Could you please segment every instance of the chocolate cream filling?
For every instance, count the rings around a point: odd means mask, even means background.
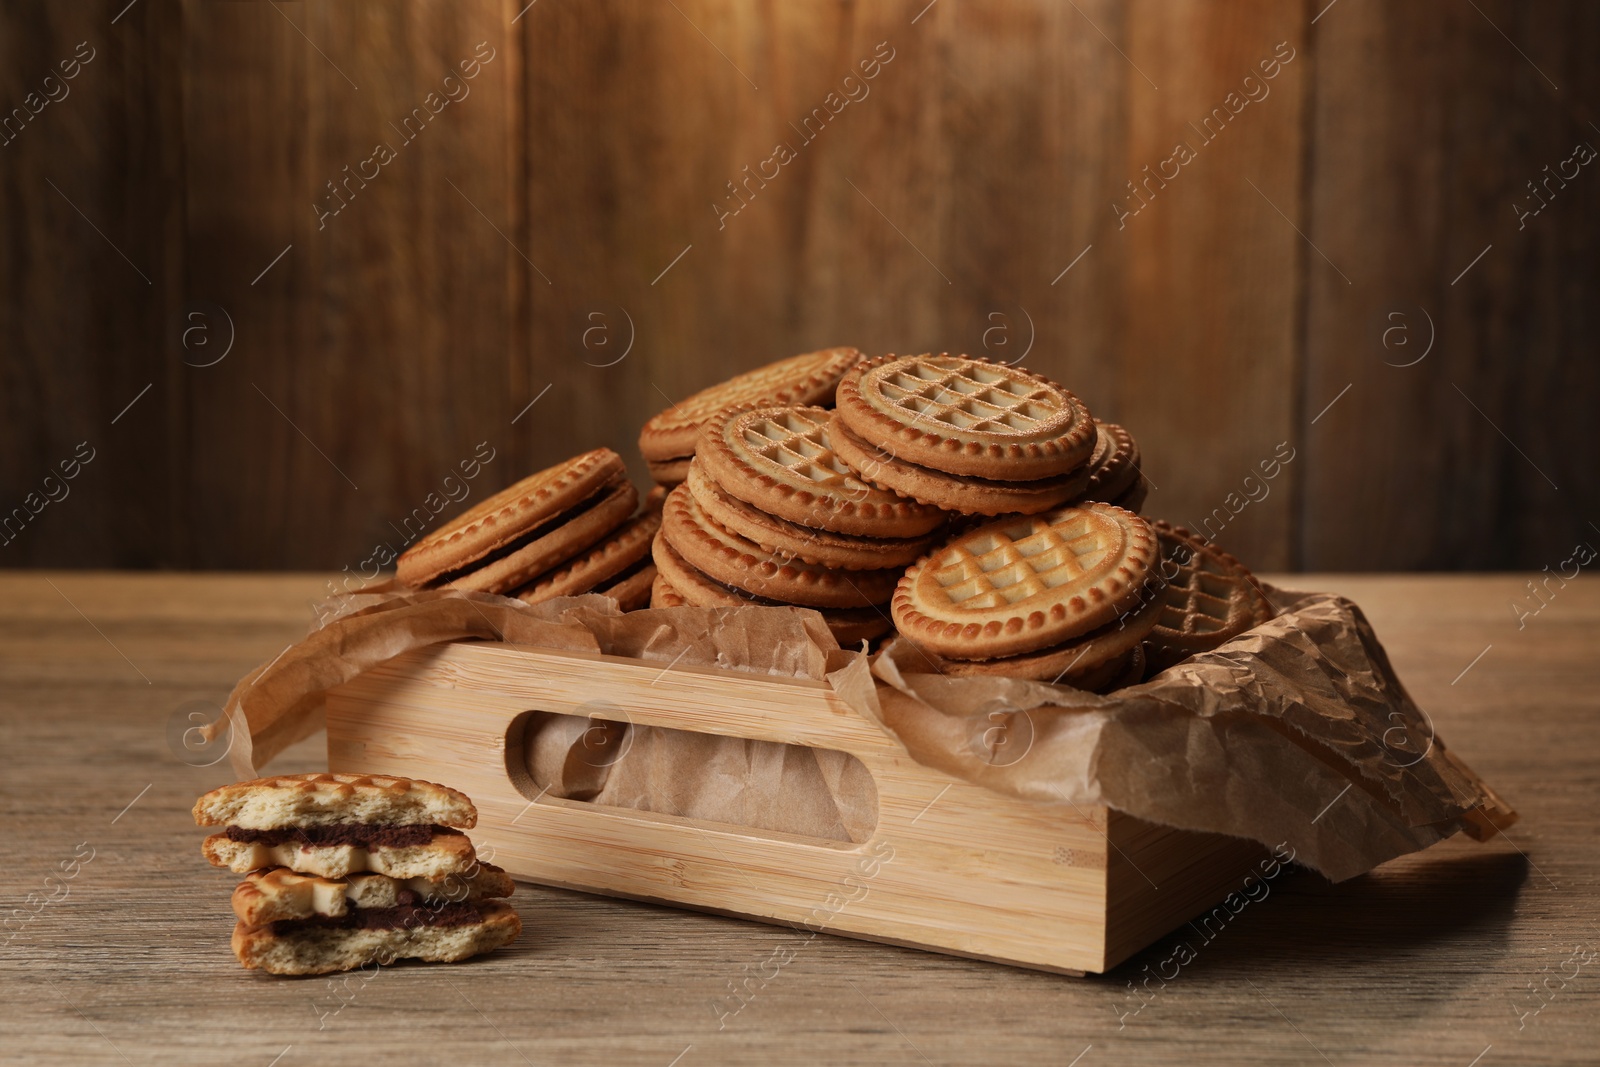
[[[402,825],[380,825],[353,823],[266,829],[252,829],[229,825],[224,832],[228,839],[242,843],[258,843],[269,847],[290,842],[303,847],[340,846],[395,848],[428,845],[436,835],[459,835],[461,831],[440,825],[426,824]]]
[[[428,589],[442,588],[452,581],[497,562],[523,549],[596,507],[610,495],[621,483],[606,484],[575,505],[547,519],[503,545],[458,567],[440,574],[425,584]]]
[[[387,930],[461,926],[481,922],[482,914],[477,905],[463,902],[441,904],[412,904],[383,908],[356,908],[339,917],[315,916],[302,919],[279,920],[268,924],[274,935],[290,934],[300,930],[321,929]]]

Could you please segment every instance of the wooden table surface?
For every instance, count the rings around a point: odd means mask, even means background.
[[[520,943],[468,965],[388,967],[369,980],[277,979],[241,970],[229,951],[231,877],[203,862],[189,811],[197,794],[230,778],[225,765],[189,767],[173,739],[190,711],[220,704],[235,679],[305,631],[321,577],[11,572],[0,576],[0,790],[8,861],[0,875],[6,942],[0,954],[0,1060],[21,1063],[283,1064],[318,1062],[509,1064],[616,1063],[657,1067],[779,1062],[905,1064],[1437,1064],[1452,1067],[1600,1062],[1600,841],[1594,816],[1600,745],[1600,587],[1587,577],[1570,582],[1519,627],[1514,601],[1533,607],[1522,576],[1293,576],[1284,585],[1339,590],[1365,607],[1403,678],[1449,744],[1523,814],[1510,834],[1483,846],[1458,838],[1337,887],[1304,870],[1280,880],[1142,1006],[1129,984],[1173,952],[1175,934],[1105,976],[1075,979],[826,936],[807,942],[790,964],[720,1030],[711,1003],[784,943],[803,940],[788,929],[524,885],[515,898],[527,929]],[[270,768],[289,772],[322,767],[321,738],[298,745]]]

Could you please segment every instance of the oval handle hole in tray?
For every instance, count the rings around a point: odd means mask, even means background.
[[[878,822],[878,791],[870,772],[854,755],[837,750],[634,724],[624,709],[607,701],[594,701],[570,715],[533,709],[513,718],[506,735],[506,770],[512,784],[529,801],[556,800],[613,810],[721,824],[732,829],[788,841],[801,838],[824,847],[851,847],[871,840]],[[692,777],[673,769],[694,766]]]

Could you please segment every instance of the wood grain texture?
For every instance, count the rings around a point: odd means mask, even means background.
[[[1517,561],[1534,568],[1559,564],[1576,541],[1594,537],[1594,481],[1587,458],[1600,450],[1595,421],[1567,409],[1556,397],[1600,394],[1600,366],[1583,356],[1600,324],[1581,275],[1600,216],[1600,175],[1585,165],[1572,177],[1533,192],[1582,142],[1600,148],[1597,72],[1573,44],[1600,34],[1600,15],[1592,5],[1420,4],[1402,6],[1347,4],[1318,22],[1312,140],[1317,147],[1306,234],[1350,275],[1350,287],[1326,271],[1310,271],[1306,344],[1307,404],[1313,413],[1347,387],[1350,391],[1309,434],[1302,541],[1305,558],[1322,567],[1493,567],[1513,544]],[[1348,518],[1366,516],[1364,536],[1351,536]]]
[[[464,644],[422,651],[388,662],[328,695],[328,769],[447,782],[472,796],[480,814],[473,840],[514,876],[535,882],[754,918],[798,930],[806,928],[1060,972],[1102,972],[1222,899],[1252,872],[1260,850],[1218,835],[1178,833],[1092,807],[1077,810],[1015,800],[921,766],[902,747],[819,682],[754,677],[730,671],[673,669],[620,657]],[[630,725],[849,753],[875,787],[873,826],[859,842],[839,841],[554,797],[531,776],[516,743],[518,721],[528,709],[580,717],[598,707],[616,707]],[[1125,857],[1132,870],[1107,873]]]
[[[99,450],[70,496],[0,548],[11,565],[359,568],[483,441],[497,450],[474,494],[581,450],[608,443],[630,456],[639,424],[672,401],[761,361],[842,342],[873,352],[951,349],[1014,359],[1058,378],[1141,440],[1155,515],[1216,528],[1223,544],[1259,567],[1534,567],[1551,562],[1600,514],[1600,487],[1583,466],[1597,445],[1584,408],[1600,386],[1592,359],[1595,210],[1588,166],[1521,230],[1512,203],[1585,137],[1598,145],[1592,5],[1318,3],[972,0],[864,4],[520,0],[134,4],[13,4],[0,13],[0,109],[14,106],[84,39],[99,57],[0,154],[5,337],[0,516],[7,515],[80,440]],[[411,140],[397,127],[483,41],[496,57]],[[1296,57],[1235,115],[1227,99],[1282,41]],[[1270,485],[1244,482],[1283,442],[1298,451]],[[1182,139],[1197,153],[1171,179],[1149,179]],[[396,151],[373,179],[350,179],[381,141]],[[1394,311],[1403,313],[1413,348],[1383,347]],[[320,223],[317,205],[348,179],[346,208]],[[771,170],[780,141],[795,157]],[[1221,106],[1223,132],[1202,130]]]
[[[186,767],[167,745],[167,721],[189,700],[221,701],[235,680],[304,632],[324,576],[150,576],[48,572],[0,577],[0,750],[9,756],[0,797],[13,857],[0,881],[4,915],[60,888],[45,881],[86,842],[95,857],[0,950],[0,992],[15,1009],[0,1017],[9,1062],[214,1064],[220,1053],[265,1065],[282,1052],[332,1063],[354,1058],[422,1063],[621,1063],[648,1066],[738,1063],[1067,1063],[1093,1045],[1082,1061],[1179,1065],[1323,1062],[1462,1067],[1492,1045],[1480,1062],[1589,1063],[1600,990],[1592,964],[1560,983],[1574,945],[1597,948],[1596,745],[1594,644],[1600,639],[1600,592],[1573,582],[1521,631],[1506,606],[1520,578],[1295,576],[1290,585],[1343,591],[1363,606],[1413,694],[1452,748],[1522,812],[1509,837],[1482,846],[1456,839],[1337,887],[1307,872],[1287,874],[1219,930],[1167,937],[1102,978],[1077,979],[523,884],[513,899],[527,928],[517,945],[460,967],[393,966],[369,982],[281,981],[242,971],[228,950],[230,876],[205,865],[189,810],[197,795],[227,779],[226,766]],[[720,1030],[712,1003],[751,975],[772,975],[774,954],[788,960]],[[320,767],[321,738],[283,754],[272,771]],[[1180,943],[1194,954],[1172,978]],[[1528,988],[1549,979],[1543,1003]]]
[[[0,108],[11,123],[0,134],[0,208],[6,238],[0,245],[0,334],[5,338],[0,370],[5,446],[0,449],[0,517],[15,522],[0,537],[0,559],[9,567],[44,558],[94,560],[121,566],[170,565],[184,557],[175,519],[183,482],[171,463],[184,424],[167,345],[174,339],[182,274],[181,105],[176,78],[183,36],[180,14],[169,5],[149,5],[112,25],[112,12],[98,5],[13,5],[0,14]],[[61,462],[92,457],[72,479],[62,479]]]
[[[1131,97],[1126,185],[1113,192],[1124,218],[1115,236],[1128,244],[1127,314],[1119,368],[1129,381],[1127,425],[1139,440],[1154,486],[1144,510],[1201,531],[1209,522],[1214,538],[1262,568],[1285,568],[1294,563],[1287,550],[1300,472],[1292,463],[1267,482],[1258,464],[1273,459],[1278,445],[1297,441],[1297,365],[1294,357],[1299,277],[1313,266],[1292,221],[1301,215],[1305,141],[1301,106],[1308,76],[1303,8],[1267,2],[1216,7],[1197,3],[1133,5],[1126,86]],[[1277,76],[1267,79],[1259,63],[1277,64]]]

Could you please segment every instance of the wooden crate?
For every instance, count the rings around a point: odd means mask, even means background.
[[[1035,968],[1074,973],[1108,969],[1239,888],[1264,850],[1238,839],[1161,828],[1104,808],[1035,804],[1003,796],[915,763],[900,744],[837,697],[825,683],[585,654],[484,643],[456,643],[420,650],[394,659],[331,692],[326,710],[330,769],[403,775],[446,783],[471,795],[481,814],[474,838],[497,863],[524,880],[738,916]],[[598,703],[615,705],[635,724],[846,751],[862,763],[877,787],[877,823],[870,839],[858,842],[818,839],[542,795],[523,765],[520,731],[529,711],[584,715]]]

